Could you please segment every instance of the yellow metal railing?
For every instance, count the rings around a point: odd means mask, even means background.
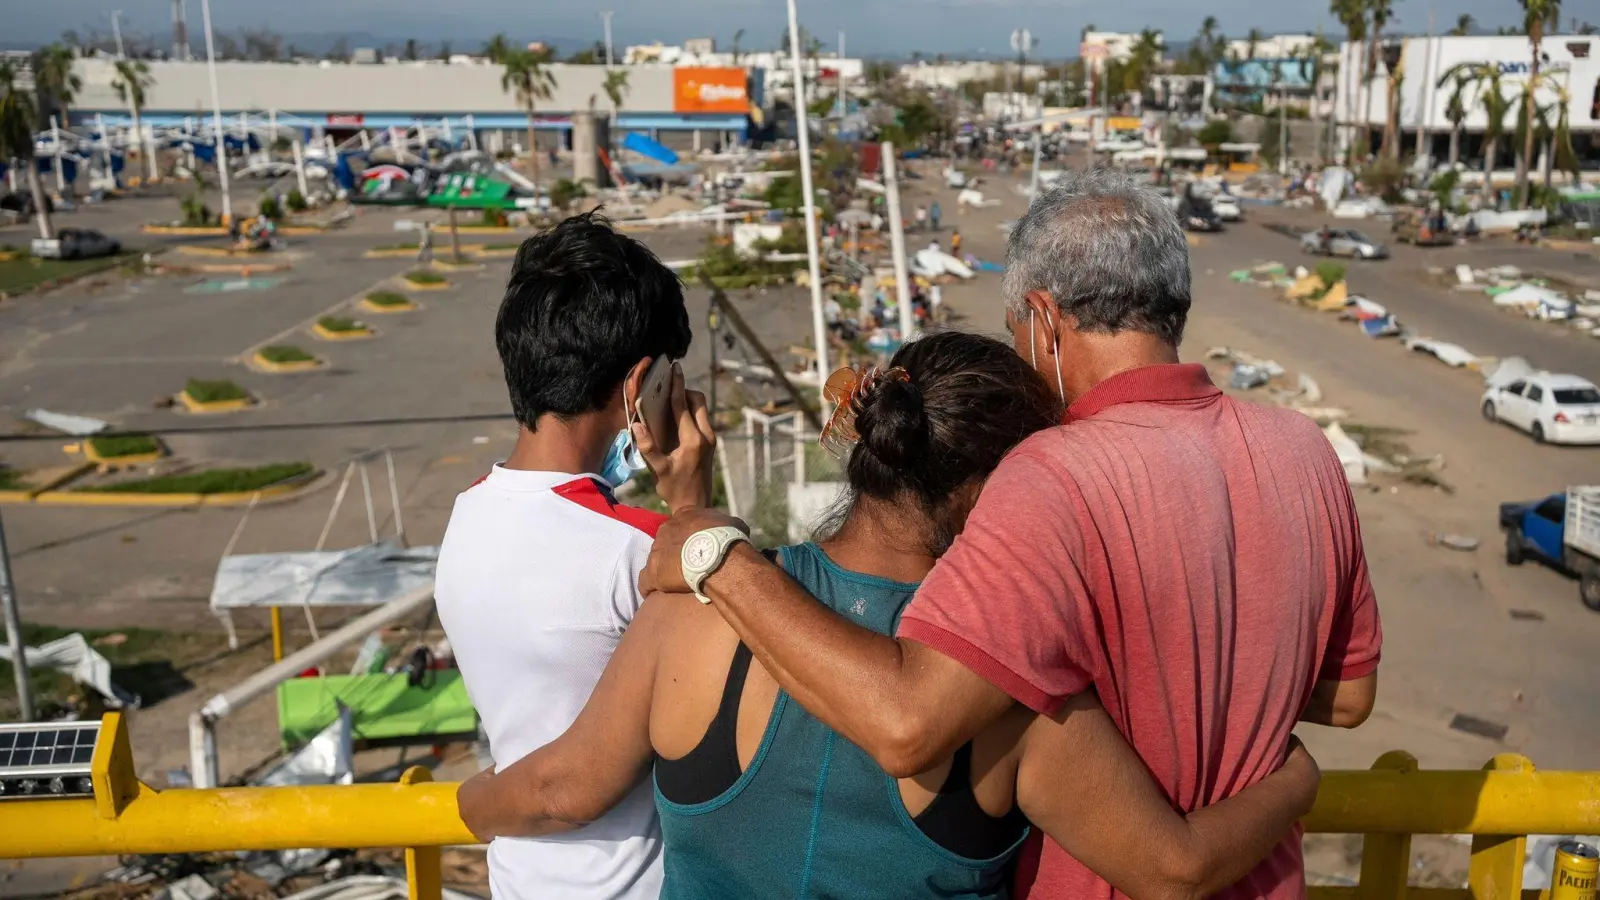
[[[454,783],[432,783],[427,769],[409,769],[397,784],[157,791],[135,780],[125,727],[118,714],[107,715],[92,769],[93,799],[0,800],[0,858],[49,857],[312,848],[404,848],[412,900],[440,898],[440,846],[477,843],[456,814]],[[1305,821],[1307,832],[1364,835],[1359,885],[1351,887],[1314,887],[1308,892],[1313,900],[1395,900],[1399,898],[1497,900],[1524,900],[1541,894],[1521,888],[1527,834],[1587,834],[1600,832],[1600,772],[1539,772],[1525,756],[1498,755],[1480,771],[1423,771],[1409,754],[1393,751],[1381,757],[1370,771],[1326,771],[1315,807]],[[1407,886],[1413,834],[1472,834],[1469,886],[1461,890]]]

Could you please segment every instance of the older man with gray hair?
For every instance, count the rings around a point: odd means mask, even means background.
[[[1297,722],[1353,727],[1366,719],[1374,701],[1381,631],[1352,498],[1339,460],[1313,423],[1298,413],[1230,399],[1213,385],[1202,365],[1180,363],[1178,351],[1191,301],[1187,243],[1174,215],[1154,192],[1115,172],[1094,170],[1068,174],[1037,198],[1011,235],[1004,286],[1006,318],[1016,348],[1067,403],[1064,424],[1026,439],[988,480],[960,537],[923,583],[892,639],[872,634],[830,613],[744,544],[689,573],[764,665],[805,708],[866,750],[892,775],[910,776],[940,761],[1016,704],[1059,719],[1074,696],[1093,690],[1179,810],[1190,811],[1233,795],[1280,766]],[[1051,898],[1111,897],[1113,888],[1053,843],[1043,841],[1018,872],[1018,894]],[[728,519],[697,510],[676,517],[660,531],[642,579],[654,587],[684,589],[680,548],[691,537]],[[1298,832],[1224,896],[1298,898],[1305,892]]]

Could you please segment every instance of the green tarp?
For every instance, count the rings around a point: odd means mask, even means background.
[[[458,670],[442,670],[430,673],[433,679],[429,687],[410,687],[405,674],[336,675],[290,679],[278,685],[280,732],[285,745],[297,746],[309,740],[337,719],[337,702],[351,708],[355,739],[401,739],[472,733],[477,730],[477,718]]]

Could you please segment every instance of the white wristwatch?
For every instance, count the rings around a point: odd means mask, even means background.
[[[748,535],[739,528],[732,526],[719,526],[696,532],[687,539],[681,551],[681,563],[684,580],[703,605],[712,602],[700,590],[705,579],[722,565],[730,549],[736,544],[749,541]]]

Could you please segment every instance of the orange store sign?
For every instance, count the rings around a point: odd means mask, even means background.
[[[750,110],[746,80],[747,76],[744,68],[724,67],[718,68],[685,67],[674,69],[674,111],[680,113],[717,113],[746,114]]]

